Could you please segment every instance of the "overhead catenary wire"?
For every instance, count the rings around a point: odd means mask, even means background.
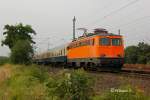
[[[138,18],[127,23],[125,23],[121,25],[115,26],[121,28],[122,27],[130,25],[137,22],[142,20],[149,19],[150,17],[150,16],[145,16]]]
[[[132,5],[138,2],[139,1],[141,0],[135,0],[131,2],[130,2],[124,6],[118,9],[113,11],[108,14],[93,22],[92,24],[96,24],[98,21],[99,20],[105,19],[106,18],[114,14],[119,12],[119,11],[124,9],[127,8],[127,7]],[[121,26],[122,27],[130,25],[133,23],[135,23],[142,20],[150,18],[150,16],[144,16],[140,18],[138,18],[136,19],[124,24],[118,26],[120,30]],[[150,40],[148,38],[145,40]],[[113,27],[113,29],[114,29],[114,28]]]
[[[133,25],[134,26],[136,27],[128,27],[128,26],[134,24],[132,23],[128,24],[127,24],[123,27],[125,27],[125,26],[129,28],[127,28],[128,30],[129,31],[134,30],[134,32],[137,28],[138,30],[137,25],[140,26],[142,25],[143,26],[142,24],[146,24],[145,23],[141,23],[136,25],[137,26]],[[149,26],[150,23],[147,23]],[[143,29],[142,27],[141,29]],[[147,16],[147,18],[148,18],[148,17]],[[149,22],[149,21],[148,20],[148,22]]]
[[[139,1],[141,0],[135,0],[133,1],[132,1],[125,5],[107,14],[100,18],[89,24],[87,26],[96,24],[99,20],[102,20],[112,15],[117,13],[122,10],[138,2]]]
[[[143,16],[139,18],[132,20],[126,23],[124,23],[120,25],[115,26],[111,26],[111,29],[117,30],[115,29],[119,30],[117,29],[123,29],[123,27],[127,27],[139,22],[140,21],[146,20],[150,19],[150,15],[146,15],[148,16]],[[130,27],[127,29],[131,28],[133,27]]]
[[[109,7],[111,6],[109,5],[113,6],[111,4],[115,1],[112,0],[111,2],[107,2],[109,3],[103,6],[101,6],[103,7],[98,9],[100,9],[99,12],[103,11],[103,9],[107,9]],[[90,15],[87,17],[91,17],[94,18],[93,17],[93,14],[95,13],[91,14]],[[91,15],[92,15],[92,16],[89,16]],[[97,12],[96,13],[97,15]],[[90,19],[91,18],[89,18],[89,19]]]

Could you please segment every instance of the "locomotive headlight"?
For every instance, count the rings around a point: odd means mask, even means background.
[[[121,54],[116,55],[119,57],[122,57]]]

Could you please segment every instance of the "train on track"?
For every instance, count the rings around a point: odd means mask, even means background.
[[[100,28],[96,28],[93,33],[84,33],[83,36],[80,37],[71,41],[71,42],[65,45],[60,46],[52,49],[46,52],[40,54],[36,54],[34,57],[34,63],[40,64],[44,64],[63,65],[69,67],[77,68],[92,69],[111,70],[117,70],[115,71],[121,70],[122,67],[124,63],[124,49],[123,36],[122,36],[119,34],[115,34],[109,33],[106,29]]]

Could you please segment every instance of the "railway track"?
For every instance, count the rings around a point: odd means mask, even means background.
[[[123,70],[122,69],[121,74],[125,74],[125,75],[134,77],[143,78],[150,79],[150,72],[148,71],[141,71],[137,70],[139,71],[135,70]]]
[[[142,71],[142,73],[138,71],[139,72],[135,71],[137,72],[129,71],[122,71],[117,73],[115,72],[110,72],[100,71],[102,72],[96,71],[90,71],[87,73],[93,77],[95,77],[96,81],[96,89],[99,93],[99,91],[108,90],[112,88],[119,88],[121,86],[127,85],[127,84],[133,87],[141,89],[146,95],[150,95],[150,83],[149,85],[150,81],[150,74],[148,73],[143,73]]]
[[[106,71],[86,71],[93,74],[107,74],[120,76],[118,75],[126,77],[130,77],[134,78],[132,77],[136,78],[149,79],[150,79],[150,72],[148,71],[144,71],[130,70],[121,70],[120,72],[116,72]]]
[[[150,79],[150,71],[148,70],[142,70],[128,69],[130,68],[126,69],[124,68],[119,72],[105,71],[96,70],[92,71],[90,70],[86,70],[86,72],[93,74],[107,74],[118,75],[126,77],[133,77],[137,78]],[[56,74],[58,70],[62,70],[64,68],[60,67],[52,67],[53,70]],[[70,68],[66,68],[65,69],[71,70],[75,70],[77,69]],[[56,73],[55,71],[56,69]]]

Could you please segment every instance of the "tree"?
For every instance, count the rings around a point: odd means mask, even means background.
[[[130,63],[134,64],[137,63],[138,57],[138,55],[139,51],[137,46],[128,46],[125,50],[125,61],[126,63]]]
[[[5,40],[3,40],[1,45],[3,46],[4,45],[8,46],[11,51],[11,53],[10,60],[13,62],[11,63],[19,64],[17,63],[22,64],[26,64],[30,63],[32,58],[33,53],[33,49],[32,45],[36,42],[34,42],[32,36],[35,35],[36,35],[36,33],[32,28],[30,25],[23,25],[21,22],[20,24],[14,25],[5,25],[4,28],[5,32],[2,34],[5,36]]]
[[[138,45],[138,47],[141,53],[145,54],[150,52],[150,45],[146,44],[148,43],[140,42]]]
[[[150,62],[150,45],[146,43],[142,42],[138,42],[140,43],[136,46],[128,46],[125,50],[125,59],[126,63],[130,63],[135,64],[135,63],[144,64],[149,64]]]
[[[16,64],[27,64],[31,63],[32,58],[33,54],[33,49],[29,41],[25,40],[18,40],[14,46],[13,46],[10,58],[11,61]]]
[[[150,45],[146,43],[142,42],[141,41],[138,45],[139,52],[138,59],[138,63],[145,64],[149,62],[150,60]]]
[[[32,35],[33,35],[37,34],[35,32],[30,25],[25,25],[24,27],[22,23],[19,24],[15,25],[16,26],[12,25],[5,25],[4,28],[5,32],[3,32],[3,36],[4,34],[6,36],[5,40],[2,41],[2,46],[5,45],[9,47],[10,49],[11,51],[14,45],[15,45],[18,40],[27,40],[31,43],[35,43],[32,39]]]
[[[9,62],[9,61],[8,57],[2,56],[0,56],[0,65],[2,65]]]

